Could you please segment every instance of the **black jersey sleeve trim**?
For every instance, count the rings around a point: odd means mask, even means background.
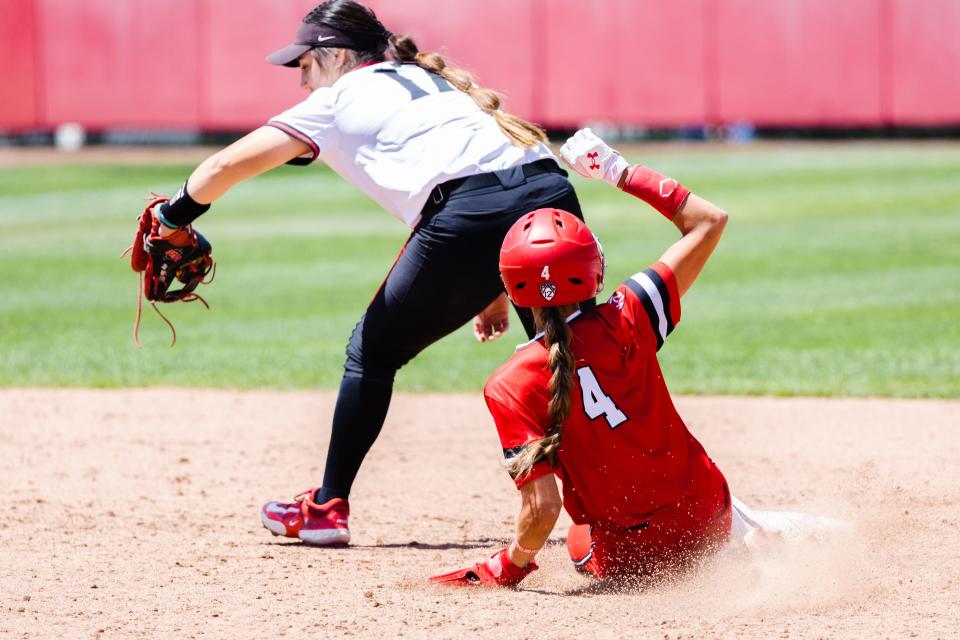
[[[317,144],[309,135],[290,125],[279,121],[271,120],[265,126],[271,126],[285,133],[291,137],[307,144],[310,149],[310,156],[300,156],[289,161],[285,164],[298,165],[304,165],[312,163],[319,155],[319,148]]]
[[[667,286],[662,277],[652,267],[636,274],[627,280],[625,284],[637,297],[641,303],[656,338],[658,351],[662,346],[664,341],[674,328],[674,324],[669,312],[670,306],[670,298]]]

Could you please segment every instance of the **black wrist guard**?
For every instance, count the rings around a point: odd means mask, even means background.
[[[168,227],[180,227],[188,225],[210,208],[210,204],[201,204],[195,201],[189,194],[187,189],[186,181],[175,196],[168,202],[161,204],[158,212],[160,221]]]

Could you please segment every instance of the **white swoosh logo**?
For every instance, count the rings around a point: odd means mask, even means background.
[[[335,38],[335,36],[318,36],[317,41],[318,42],[322,42],[331,39]]]

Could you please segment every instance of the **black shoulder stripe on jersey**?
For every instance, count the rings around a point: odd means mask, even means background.
[[[667,336],[674,330],[674,323],[670,312],[671,302],[669,290],[667,285],[660,274],[654,268],[648,268],[643,271],[652,280],[660,294],[664,313],[667,324]]]
[[[657,343],[656,347],[658,351],[663,343],[663,337],[659,331],[660,320],[652,301],[649,295],[642,285],[636,281],[631,277],[624,283],[638,298],[647,316],[648,321],[656,338]]]

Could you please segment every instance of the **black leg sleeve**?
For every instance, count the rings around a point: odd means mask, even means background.
[[[354,480],[365,456],[379,435],[388,410],[392,394],[392,384],[370,379],[345,376],[342,380],[333,419],[333,426],[322,487],[315,497],[319,504],[335,497],[348,498]]]
[[[427,347],[465,324],[504,291],[498,270],[499,250],[504,236],[513,222],[525,213],[544,206],[557,206],[580,216],[580,207],[572,188],[561,174],[542,174],[515,188],[498,191],[480,190],[476,196],[447,201],[444,210],[414,232],[353,333],[347,347],[345,369],[336,406],[323,483],[315,499],[322,503],[334,497],[347,498],[363,459],[380,433],[390,403],[394,373]],[[529,311],[521,313],[525,330],[532,336],[533,326]]]

